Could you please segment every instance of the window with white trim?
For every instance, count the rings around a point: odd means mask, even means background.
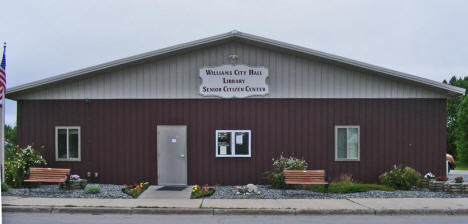
[[[335,161],[360,161],[360,126],[335,126]]]
[[[55,128],[55,143],[56,161],[81,161],[81,155],[80,126],[60,126]]]
[[[251,157],[251,130],[216,130],[215,136],[216,140],[216,157]]]

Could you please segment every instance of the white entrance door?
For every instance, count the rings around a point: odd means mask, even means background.
[[[186,133],[187,127],[184,125],[157,125],[157,158],[158,180],[158,185],[187,185],[187,142]]]

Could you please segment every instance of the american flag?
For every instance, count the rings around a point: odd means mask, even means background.
[[[0,67],[0,101],[3,100],[4,95],[6,88],[6,70],[5,72],[6,66],[6,59],[5,54],[6,44],[5,42],[4,47],[3,55]]]

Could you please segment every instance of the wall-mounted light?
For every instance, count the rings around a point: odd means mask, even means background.
[[[233,55],[229,55],[228,58],[232,59],[230,60],[234,60],[238,59],[239,56],[235,54],[231,54]]]
[[[235,54],[231,54],[233,55],[229,55],[228,57],[230,60],[232,64],[236,64],[237,60],[238,60],[239,56]]]

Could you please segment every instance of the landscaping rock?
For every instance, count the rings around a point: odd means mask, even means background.
[[[463,193],[468,194],[468,183],[462,183],[462,187]]]
[[[450,193],[463,193],[463,187],[462,183],[453,183],[447,182],[444,186],[444,191]]]
[[[61,189],[56,185],[42,185],[36,188],[27,188],[15,189],[11,188],[6,192],[2,192],[2,196],[19,196],[34,197],[57,198],[124,198],[131,199],[132,197],[122,192],[123,185],[102,184],[98,184],[101,190],[101,192],[97,194],[85,194],[82,189],[75,189],[69,190]]]
[[[438,192],[443,191],[444,191],[444,186],[446,182],[447,181],[437,181],[433,180],[435,181],[430,181],[428,185],[428,188],[432,191]]]
[[[71,180],[70,188],[73,189],[83,189],[85,188],[87,184],[87,180],[85,179],[79,179],[77,180]],[[66,184],[64,183],[59,183],[59,188],[64,189],[66,189]]]
[[[373,191],[356,193],[342,194],[330,194],[318,192],[312,192],[308,190],[293,190],[289,189],[284,192],[284,195],[281,189],[272,189],[265,185],[256,185],[260,193],[258,194],[236,194],[237,191],[235,186],[219,186],[213,195],[208,198],[214,199],[303,199],[301,198],[310,199],[336,199],[359,198],[468,198],[468,193],[458,194],[452,194],[444,192],[433,192],[427,189],[404,191]],[[464,185],[464,187],[468,187],[468,185]]]
[[[422,178],[419,182],[419,188],[429,188],[429,182],[430,180],[426,178]]]
[[[258,194],[260,193],[257,187],[253,184],[249,184],[246,186],[249,192],[252,193]]]

